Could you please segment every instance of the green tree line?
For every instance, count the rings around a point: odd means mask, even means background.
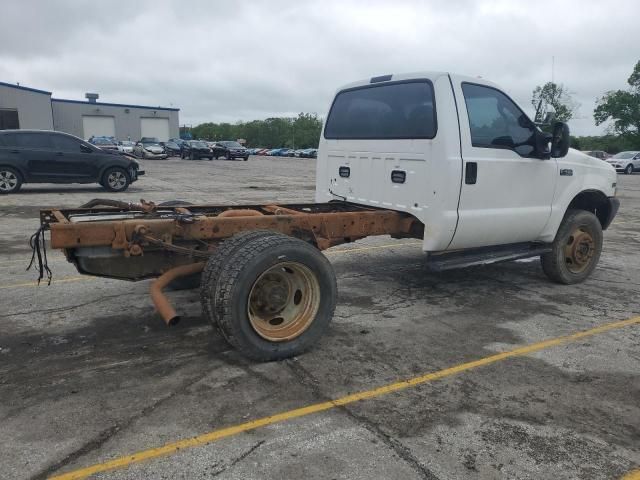
[[[322,119],[315,114],[301,113],[295,118],[270,118],[263,120],[254,120],[249,122],[227,123],[218,123],[208,122],[195,126],[191,131],[193,138],[212,141],[217,140],[230,140],[245,139],[247,146],[254,147],[275,148],[279,147],[298,148],[317,148],[319,141],[322,125]]]
[[[638,61],[627,81],[629,87],[624,90],[607,91],[600,98],[596,99],[596,106],[594,110],[594,119],[597,126],[606,122],[610,123],[607,134],[602,136],[571,137],[571,147],[582,150],[602,150],[613,154],[627,150],[640,150],[640,61]],[[572,118],[577,108],[565,85],[549,82],[542,86],[536,87],[532,94],[532,103],[536,111],[535,121],[540,122],[551,108],[555,114],[555,119],[566,122]]]

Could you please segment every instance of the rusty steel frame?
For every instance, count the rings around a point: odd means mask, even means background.
[[[123,212],[114,208],[99,209],[45,210],[41,212],[41,218],[51,231],[51,247],[58,249],[72,249],[80,247],[110,246],[113,250],[122,250],[125,256],[142,255],[148,243],[144,238],[153,237],[167,245],[178,245],[182,242],[217,242],[243,231],[263,229],[276,231],[315,243],[320,250],[369,236],[388,234],[397,237],[416,237],[422,234],[420,222],[414,217],[405,213],[390,210],[369,208],[348,204],[329,204],[242,206],[193,206],[162,209],[174,211],[177,216],[173,218],[164,218],[152,215],[153,211],[140,212],[143,216],[131,219],[82,222],[74,223],[69,221],[69,215],[81,213],[98,214]]]

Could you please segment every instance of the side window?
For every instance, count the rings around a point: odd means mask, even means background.
[[[54,149],[58,151],[65,152],[76,153],[81,152],[81,144],[79,141],[67,136],[63,135],[51,135],[52,140]]]
[[[24,133],[16,133],[15,136],[16,146],[24,148],[37,149],[47,149],[51,148],[51,144],[50,139],[48,134],[44,133]]]
[[[493,88],[463,82],[462,87],[465,100],[469,121],[472,143],[473,147],[494,148],[505,148],[513,150],[523,157],[535,155],[535,138],[536,128],[518,106],[503,93]]]

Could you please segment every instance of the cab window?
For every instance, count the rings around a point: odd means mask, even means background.
[[[535,156],[535,141],[536,127],[522,111],[508,96],[496,89],[489,87],[475,84],[463,83],[462,87],[468,115],[472,143],[473,147],[508,149],[513,150],[521,156],[526,157]]]
[[[433,139],[437,131],[434,93],[431,82],[427,80],[417,80],[361,87],[342,91],[336,96],[326,122],[324,136],[329,139]]]

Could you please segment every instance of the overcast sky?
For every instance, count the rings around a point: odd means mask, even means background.
[[[532,88],[552,79],[551,57],[555,57],[554,80],[567,86],[580,106],[577,117],[569,123],[574,135],[603,134],[603,127],[595,127],[592,114],[595,99],[607,90],[625,88],[627,79],[640,56],[640,0],[579,1],[379,1],[191,1],[51,1],[3,0],[0,12],[0,80],[48,90],[57,98],[84,99],[84,92],[99,92],[101,101],[179,107],[181,124],[259,119],[312,111],[324,116],[335,89],[344,83],[381,74],[431,70],[442,70],[483,77],[499,83],[529,112]]]

